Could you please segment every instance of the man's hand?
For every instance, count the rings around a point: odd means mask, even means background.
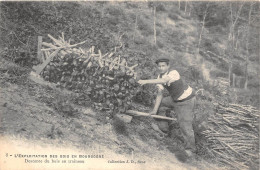
[[[140,80],[137,82],[141,85],[147,84],[147,81],[145,80]]]

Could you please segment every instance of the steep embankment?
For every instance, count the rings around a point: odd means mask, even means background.
[[[83,165],[73,163],[73,168],[77,167],[82,168],[86,166],[98,169],[104,167],[112,169],[122,169],[122,164],[108,164],[109,160],[138,160],[147,162],[136,165],[125,165],[123,169],[206,169],[209,165],[203,161],[193,161],[188,164],[182,163],[176,159],[175,153],[181,161],[185,162],[187,158],[183,154],[182,144],[177,122],[175,122],[172,136],[167,136],[163,138],[159,132],[155,131],[155,121],[149,118],[135,118],[127,125],[116,119],[112,120],[107,117],[105,113],[93,111],[89,106],[79,106],[74,104],[77,97],[75,93],[62,89],[57,88],[53,85],[29,74],[30,70],[19,66],[1,58],[1,78],[0,82],[1,88],[0,100],[1,122],[1,150],[10,154],[69,154],[73,153],[90,154],[103,154],[105,158],[100,160],[94,159]],[[135,64],[140,64],[138,71],[141,76],[153,76],[155,70],[153,59],[161,55],[165,55],[174,58],[174,66],[178,66],[183,73],[187,71],[189,65],[196,63],[194,56],[195,48],[194,44],[197,40],[196,22],[187,18],[181,13],[174,13],[179,10],[173,6],[172,11],[168,11],[164,8],[158,9],[156,15],[156,46],[154,42],[154,21],[152,9],[148,7],[146,3],[134,4],[121,4],[105,3],[99,8],[92,3],[88,4],[84,3],[73,20],[65,19],[65,27],[60,28],[56,25],[47,29],[40,28],[36,23],[30,23],[26,25],[33,25],[40,31],[34,36],[50,34],[55,35],[58,29],[64,31],[66,36],[71,36],[73,42],[87,39],[90,46],[94,45],[104,53],[112,47],[123,45],[118,53],[126,56]],[[10,159],[6,163],[14,161],[21,163],[24,169],[33,168],[41,169],[45,168],[45,164],[24,164],[24,159]],[[52,11],[48,11],[48,4],[42,3],[41,13],[52,15]],[[61,13],[62,17],[57,19],[58,23],[72,11]],[[42,18],[47,28],[51,18]],[[65,10],[66,5],[55,5],[58,9]],[[22,60],[24,65],[24,58],[17,53],[18,61]],[[37,4],[33,4],[30,9],[37,9]],[[190,71],[183,75],[189,78]],[[34,17],[30,12],[23,14]],[[26,3],[19,10],[26,8]],[[53,166],[61,167],[62,163]],[[12,165],[13,169],[17,169],[16,165]],[[38,18],[30,21],[37,22]],[[14,23],[11,17],[9,22]],[[67,27],[70,23],[75,25]],[[9,53],[4,53],[7,58]],[[1,166],[6,166],[1,161]],[[85,18],[84,22],[79,19]],[[147,112],[150,108],[145,108]],[[82,15],[85,11],[86,16]],[[67,169],[72,168],[68,165]]]
[[[80,168],[88,167],[96,169],[104,168],[113,169],[119,169],[123,167],[127,169],[202,169],[208,167],[205,162],[200,161],[196,161],[185,164],[178,161],[173,154],[182,152],[180,140],[167,137],[161,138],[159,133],[150,127],[155,123],[154,120],[143,118],[134,118],[130,124],[124,124],[118,120],[111,120],[106,117],[104,113],[97,113],[88,107],[84,107],[73,104],[73,93],[66,90],[57,89],[54,84],[51,84],[32,74],[21,78],[14,75],[27,70],[25,70],[7,61],[1,59],[1,79],[0,83],[1,89],[0,99],[1,121],[1,151],[10,154],[28,154],[61,155],[81,154],[86,155],[104,155],[104,159],[87,159],[85,164],[74,163],[73,168],[77,167]],[[58,168],[64,167],[64,164],[34,164],[24,163],[24,159],[13,158],[5,159],[1,153],[2,160],[5,160],[9,168],[12,161],[18,162],[11,165],[12,169],[20,168],[25,169],[32,168],[42,169],[51,166]],[[145,163],[127,165],[107,163],[113,160],[128,160],[145,161]],[[6,164],[1,162],[2,170]],[[69,164],[65,168],[72,168]]]
[[[2,14],[1,21],[6,24],[2,29],[2,35],[1,46],[6,47],[1,53],[8,61],[1,58],[0,81],[0,102],[1,124],[0,129],[2,146],[9,146],[8,150],[4,147],[4,152],[11,154],[19,153],[34,154],[42,153],[49,154],[69,154],[73,153],[90,154],[104,154],[105,159],[99,160],[94,159],[83,165],[75,164],[73,168],[77,166],[82,169],[86,166],[98,169],[104,168],[117,169],[122,169],[122,164],[109,164],[108,160],[117,160],[130,159],[146,161],[146,164],[138,164],[134,169],[205,169],[214,168],[201,159],[187,163],[181,163],[175,158],[178,157],[182,162],[186,161],[183,151],[181,137],[177,122],[174,121],[172,135],[164,137],[156,130],[155,121],[149,118],[135,118],[127,125],[116,119],[109,119],[105,113],[92,110],[89,102],[82,106],[76,105],[77,94],[63,89],[56,88],[54,84],[49,83],[29,74],[30,70],[12,63],[11,60],[24,66],[31,66],[36,63],[37,36],[41,36],[45,39],[48,33],[56,37],[63,31],[67,39],[71,38],[71,44],[87,40],[86,44],[81,48],[89,48],[93,45],[104,53],[113,51],[118,55],[125,56],[129,61],[130,65],[139,64],[137,70],[139,77],[144,78],[156,76],[155,58],[165,55],[173,58],[173,67],[178,69],[187,82],[197,89],[203,87],[205,91],[202,96],[204,100],[196,109],[197,124],[206,122],[207,116],[211,114],[213,107],[211,101],[224,101],[222,94],[214,94],[223,91],[221,86],[218,92],[211,84],[207,84],[214,72],[218,71],[226,77],[228,71],[217,67],[215,63],[198,52],[199,30],[201,26],[198,21],[196,14],[192,15],[178,7],[178,2],[166,2],[157,6],[155,14],[150,3],[145,2],[135,3],[127,2],[123,3],[107,2],[81,2],[77,3],[57,2],[49,3],[45,2],[35,3],[1,3]],[[198,142],[199,154],[208,157],[205,146]],[[42,164],[23,164],[24,169],[33,168],[41,169]],[[153,97],[147,96],[138,101],[150,105]],[[132,169],[134,165],[125,165],[125,169]],[[214,40],[207,37],[209,41],[209,45],[213,44]],[[229,85],[225,77],[224,82],[225,88]],[[251,67],[252,63],[249,63],[253,73],[257,66]],[[138,106],[145,111],[150,109],[143,106]],[[147,88],[149,93],[153,93],[153,88]],[[224,46],[220,41],[219,46]],[[9,159],[10,163],[15,159]],[[62,167],[58,163],[56,167]],[[208,32],[207,27],[204,32]]]

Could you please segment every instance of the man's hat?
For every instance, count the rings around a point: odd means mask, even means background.
[[[157,64],[160,62],[165,62],[169,63],[170,61],[171,60],[167,57],[162,57],[158,58],[155,62]]]

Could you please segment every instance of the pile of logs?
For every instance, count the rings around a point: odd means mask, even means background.
[[[259,110],[251,106],[232,104],[227,105],[217,104],[217,112],[209,118],[209,129],[203,132],[207,140],[209,147],[209,152],[216,157],[218,161],[231,166],[235,169],[248,169],[259,166],[259,114],[260,116]]]
[[[110,114],[120,112],[125,112],[131,105],[133,96],[136,94],[136,89],[139,85],[136,81],[136,73],[133,69],[138,65],[128,66],[127,62],[127,58],[115,55],[115,53],[107,53],[103,55],[99,49],[97,54],[95,51],[95,47],[93,46],[89,49],[76,48],[76,46],[86,42],[83,42],[78,44],[72,45],[64,40],[64,35],[56,39],[49,34],[48,37],[53,40],[53,44],[44,42],[41,44],[47,48],[41,49],[43,63],[35,68],[36,72],[42,76],[46,80],[52,82],[57,83],[57,86],[66,88],[77,93],[78,93],[78,104],[83,104],[90,100],[96,110],[103,110],[109,112]]]

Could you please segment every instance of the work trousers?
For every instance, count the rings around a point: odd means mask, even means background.
[[[161,102],[158,112],[158,115],[165,116],[166,116],[166,111],[170,109],[169,108],[173,109],[177,116],[177,118],[184,140],[185,148],[186,150],[190,150],[194,152],[196,151],[195,140],[193,128],[193,124],[194,112],[193,112],[195,104],[196,97],[194,97],[188,100],[181,102],[174,102],[170,96],[166,97],[164,97]],[[169,129],[169,122],[164,120],[157,120],[159,128],[164,132],[167,132]]]

